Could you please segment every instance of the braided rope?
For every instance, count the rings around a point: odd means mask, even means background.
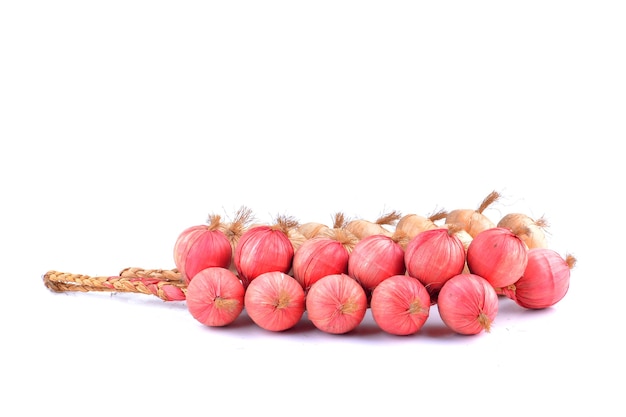
[[[44,285],[53,292],[115,292],[138,293],[155,296],[165,301],[181,301],[186,299],[186,293],[187,289],[186,284],[181,281],[173,281],[150,277],[98,276],[94,277],[86,275],[66,273],[55,271],[49,271],[43,277]],[[164,272],[158,273],[153,272],[154,276]],[[130,270],[125,273],[129,274]],[[150,271],[146,274],[150,275]],[[135,271],[141,273],[145,272]]]
[[[126,278],[153,278],[166,281],[183,281],[182,274],[176,269],[146,269],[135,267],[129,267],[122,270],[119,275]]]

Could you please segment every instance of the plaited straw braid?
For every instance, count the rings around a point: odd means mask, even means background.
[[[135,267],[129,267],[122,270],[119,275],[126,278],[153,278],[165,281],[183,281],[182,274],[176,268],[172,269],[146,269]]]
[[[139,293],[156,296],[165,301],[181,301],[186,299],[186,293],[187,289],[186,284],[181,281],[174,281],[162,280],[157,278],[141,277],[131,278],[119,276],[101,276],[93,277],[86,275],[56,272],[58,271],[49,271],[43,277],[44,285],[53,292],[69,292],[73,291],[82,292],[116,292]]]

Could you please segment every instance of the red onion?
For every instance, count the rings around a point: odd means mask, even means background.
[[[457,333],[467,335],[473,335],[484,331],[489,332],[492,324],[498,312],[498,296],[495,290],[488,281],[477,275],[463,273],[449,279],[440,290],[437,304],[441,319],[447,327]]]
[[[246,287],[255,278],[265,272],[279,271],[287,274],[291,269],[294,253],[294,247],[289,238],[289,230],[294,227],[291,219],[284,217],[279,217],[275,225],[261,225],[249,228],[239,239],[234,256],[234,262],[240,278]]]
[[[394,275],[400,275],[405,274],[406,270],[404,259],[404,250],[396,238],[380,234],[366,237],[362,239],[354,246],[348,262],[348,275],[357,280],[366,290],[371,291],[381,282],[385,279]]]
[[[351,277],[345,274],[333,274],[321,278],[310,287],[306,297],[306,309],[309,320],[321,331],[334,334],[343,334],[352,331],[363,321],[367,308],[367,298],[363,287]]]
[[[211,215],[209,218],[209,224],[189,227],[180,234],[177,239],[174,248],[174,261],[176,266],[185,282],[189,283],[194,276],[200,271],[209,267],[219,267],[228,268],[231,264],[233,252],[230,241],[220,229],[222,227],[220,215]]]
[[[384,280],[373,290],[370,305],[373,319],[382,330],[388,333],[396,335],[410,335],[416,333],[422,328],[430,313],[430,296],[425,287],[418,280],[407,275],[395,275]]]
[[[304,290],[294,278],[281,272],[275,271],[263,273],[255,278],[246,289],[244,301],[246,310],[249,316],[259,327],[271,331],[284,331],[294,326],[301,318],[305,310],[305,297]]]
[[[438,292],[447,280],[463,272],[466,258],[464,246],[462,242],[456,234],[457,227],[449,227],[426,230],[415,236],[406,246],[404,258],[408,275],[417,279],[424,285],[430,294],[433,302],[436,302]]]
[[[576,260],[570,253],[564,258],[554,250],[546,248],[536,248],[528,250],[528,263],[522,277],[514,284],[505,289],[504,294],[515,301],[518,305],[530,309],[541,309],[553,306],[565,296],[569,289],[571,269],[575,266]]]
[[[510,229],[495,227],[481,232],[470,242],[467,252],[467,264],[470,272],[486,279],[494,287],[505,287],[515,283],[523,274],[528,261],[528,250],[526,244],[515,234]]]
[[[321,278],[327,275],[348,273],[348,263],[350,254],[356,242],[356,238],[349,232],[341,229],[330,229],[328,232],[308,240],[302,244],[294,254],[293,263],[293,276],[301,285],[306,291],[314,283]]]
[[[232,271],[219,267],[210,267],[197,273],[188,285],[186,297],[188,310],[195,319],[207,326],[225,326],[233,322],[240,314],[244,307],[244,299],[245,291],[242,283]]]

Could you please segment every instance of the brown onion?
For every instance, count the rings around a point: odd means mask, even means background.
[[[544,217],[542,217],[536,220],[525,214],[519,213],[509,213],[500,219],[496,226],[510,229],[522,239],[529,249],[536,248],[548,248],[547,237],[545,231],[548,226],[548,223]]]
[[[500,199],[501,195],[497,191],[493,191],[485,197],[477,209],[457,209],[449,212],[446,217],[446,223],[449,224],[454,223],[462,225],[465,230],[473,237],[482,231],[497,226],[490,219],[483,214],[484,210],[488,208],[493,203]]]
[[[483,277],[494,287],[505,287],[515,283],[523,274],[528,261],[528,250],[525,243],[509,229],[495,227],[483,231],[474,238],[467,249],[467,265],[471,273]]]
[[[357,219],[349,221],[345,226],[346,229],[355,235],[359,240],[369,236],[381,234],[387,236],[392,236],[394,232],[384,227],[394,225],[401,216],[400,212],[392,211],[381,216],[374,222],[362,219]]]
[[[403,231],[407,236],[410,239],[423,231],[433,229],[440,228],[435,222],[439,220],[445,219],[448,214],[446,210],[440,210],[427,217],[416,214],[407,214],[400,218],[396,225],[396,231]]]

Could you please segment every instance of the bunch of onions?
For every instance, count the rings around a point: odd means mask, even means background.
[[[547,248],[548,246],[546,231],[548,224],[547,220],[543,216],[536,220],[526,214],[520,213],[509,213],[500,219],[496,226],[498,227],[508,228],[514,232],[517,230],[524,230],[519,235],[529,249],[536,248]]]
[[[468,248],[466,261],[470,272],[484,278],[495,288],[508,286],[514,284],[523,274],[528,261],[528,250],[525,243],[514,233],[510,229],[494,227],[481,232],[473,239]]]
[[[411,239],[420,233],[427,230],[436,229],[440,227],[436,222],[440,220],[445,219],[448,214],[448,212],[442,209],[434,213],[427,217],[416,214],[408,214],[401,217],[398,221],[395,230],[404,232],[409,239]]]
[[[418,280],[407,275],[394,275],[384,280],[373,290],[370,305],[373,319],[382,330],[392,335],[409,335],[417,333],[424,325],[430,314],[430,295],[424,286]]]
[[[239,240],[234,255],[234,262],[239,277],[246,287],[258,276],[266,272],[279,271],[287,274],[291,270],[294,253],[294,247],[289,238],[289,232],[297,223],[292,217],[279,215],[274,225],[257,225],[246,230]]]
[[[356,329],[363,319],[367,310],[367,298],[363,287],[351,277],[345,274],[335,274],[325,276],[314,283],[310,288],[305,299],[305,303],[308,319],[313,323],[315,327],[324,332],[334,334],[344,334]]]
[[[460,224],[473,238],[482,231],[497,226],[488,217],[483,214],[484,211],[495,202],[501,198],[501,194],[496,191],[493,191],[485,197],[477,209],[456,209],[449,212],[446,217],[445,223],[450,224]]]
[[[460,230],[460,226],[454,227],[439,228],[423,231],[408,242],[405,251],[404,258],[407,274],[420,281],[426,288],[430,294],[432,303],[436,303],[438,293],[447,280],[462,273],[466,263],[466,253],[462,241],[456,234],[456,230]]]
[[[184,281],[189,284],[193,277],[200,271],[209,267],[216,267],[229,268],[231,264],[233,253],[231,243],[222,230],[224,226],[219,215],[213,214],[209,216],[208,225],[199,225],[190,227],[184,230],[178,237],[174,246],[174,262]]]
[[[228,269],[219,267],[212,267],[201,270],[197,273],[187,287],[186,300],[188,309],[192,316],[204,325],[213,327],[230,325],[240,315],[244,307],[245,290],[243,284],[235,274]]]
[[[498,312],[498,296],[495,290],[488,281],[478,275],[463,273],[449,279],[440,290],[437,305],[440,316],[445,325],[454,332],[465,335],[475,335],[484,331],[489,332]]]
[[[392,211],[382,215],[374,222],[362,219],[355,219],[346,223],[345,228],[353,234],[360,240],[373,235],[379,235],[392,236],[394,232],[384,226],[394,226],[401,216],[400,212]]]
[[[356,237],[346,230],[342,228],[334,228],[306,241],[295,251],[292,270],[293,276],[302,287],[306,291],[317,281],[327,275],[348,273],[348,264],[350,255],[357,241]]]
[[[294,278],[282,272],[275,271],[263,273],[250,282],[245,292],[244,302],[246,311],[253,322],[263,329],[271,331],[283,331],[291,328],[299,322],[305,311],[305,294],[303,289]]]
[[[351,253],[348,262],[348,275],[353,278],[362,285],[369,295],[373,289],[385,279],[395,275],[401,275],[406,273],[406,268],[404,259],[403,239],[407,239],[401,232],[388,236],[381,234],[376,234],[368,236],[358,241]]]
[[[543,309],[553,306],[562,299],[568,291],[570,283],[570,274],[576,263],[576,258],[569,253],[564,258],[554,250],[547,248],[533,248],[528,251],[528,262],[522,277],[512,285],[503,289],[502,293],[513,300],[522,307],[530,309]]]

